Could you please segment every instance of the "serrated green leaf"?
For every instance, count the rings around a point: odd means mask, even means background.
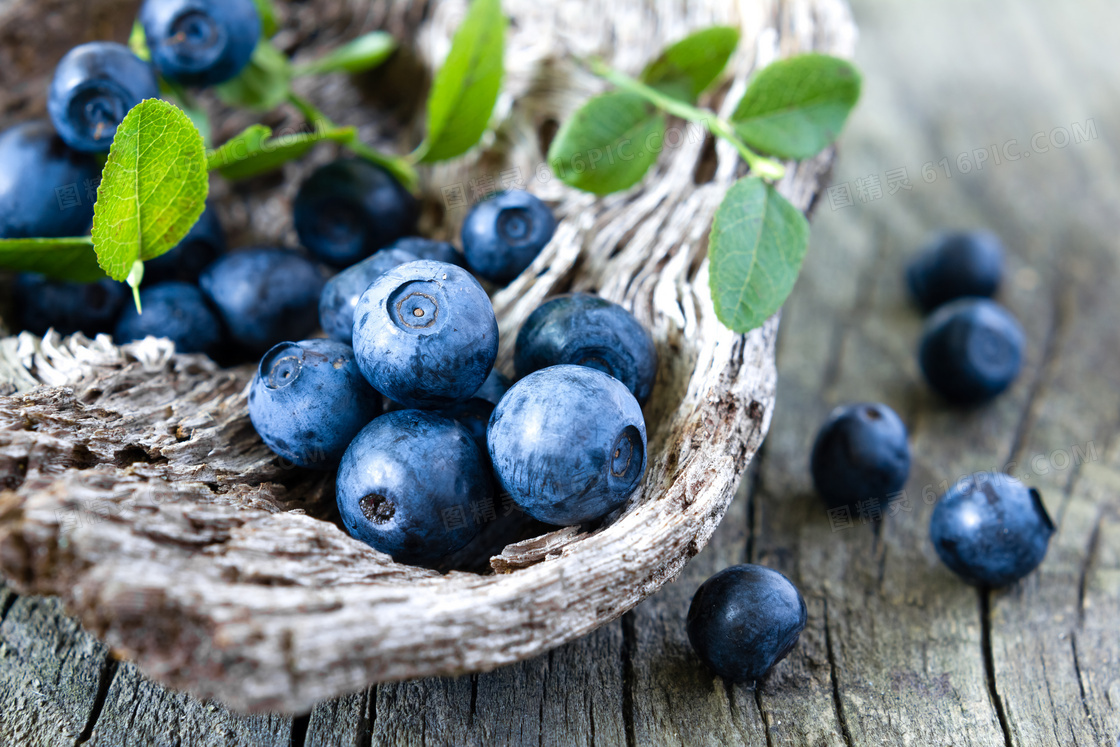
[[[508,21],[501,11],[500,0],[473,0],[453,39],[449,54],[434,79],[428,101],[426,140],[421,150],[425,162],[445,160],[460,155],[476,144],[488,125],[502,81],[505,32]]]
[[[320,129],[310,133],[296,133],[272,137],[272,129],[255,123],[207,155],[207,169],[217,170],[226,178],[232,180],[244,179],[274,170],[289,161],[299,159],[316,143],[327,140],[346,144],[357,134],[353,127]]]
[[[203,212],[208,191],[208,180],[202,137],[185,113],[170,103],[149,98],[130,110],[117,130],[104,168],[95,203],[92,236],[100,266],[113,279],[125,281],[137,260],[150,260],[173,248],[186,234]]]
[[[806,54],[775,62],[765,68],[755,76],[731,118],[737,134],[749,145],[760,150],[783,158],[800,159],[812,157],[835,140],[860,95],[861,79],[856,69],[847,61],[821,54]]]
[[[275,34],[279,26],[275,6],[271,0],[254,0],[261,23],[261,29],[262,37],[267,38]]]
[[[551,168],[561,180],[573,187],[597,194],[607,194],[625,189],[639,182],[656,159],[662,146],[666,124],[665,116],[638,94],[621,91],[616,91],[593,97],[577,110],[561,127],[550,145],[548,159]]]
[[[792,289],[799,272],[808,245],[809,225],[803,214],[759,177],[746,177],[735,183],[727,193],[715,215],[709,239],[709,283],[717,317],[725,326],[738,333],[745,333],[761,325],[780,308]]]
[[[739,31],[733,27],[715,26],[694,33],[666,48],[657,59],[647,65],[639,78],[642,82],[673,97],[692,103],[714,81],[723,70],[739,42]]]
[[[359,37],[329,52],[315,60],[297,67],[294,71],[294,75],[303,75],[336,72],[356,73],[376,67],[386,60],[397,49],[397,43],[391,34],[383,31],[374,31]]]
[[[88,237],[0,239],[0,269],[13,272],[36,272],[55,279],[83,282],[90,282],[104,278],[105,274],[99,266],[92,239]]]
[[[292,71],[287,57],[266,39],[262,38],[258,43],[249,62],[236,78],[214,87],[220,99],[227,105],[261,111],[270,111],[286,100],[289,94]]]

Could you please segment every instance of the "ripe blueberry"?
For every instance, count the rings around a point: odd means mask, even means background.
[[[821,426],[813,446],[810,461],[811,474],[817,491],[832,508],[848,507],[855,508],[863,503],[884,509],[890,495],[901,490],[909,476],[910,456],[906,428],[893,410],[881,403],[858,403],[835,408]]]
[[[528,267],[551,239],[556,229],[556,221],[551,211],[541,200],[524,190],[513,190],[499,193],[473,207],[466,217],[461,232],[462,245],[468,265],[477,275],[494,283],[505,284],[512,280]]]
[[[200,86],[214,85],[234,78],[249,62],[261,32],[261,24],[254,0],[145,0],[139,16],[154,65],[165,78],[185,85]]]
[[[949,568],[970,584],[991,587],[1004,587],[1027,575],[1042,562],[1055,528],[1037,491],[1006,475],[998,475],[994,481],[982,483],[970,478],[959,481],[940,498],[931,517],[930,536],[938,555]]]
[[[408,252],[419,258],[443,262],[467,268],[465,257],[453,245],[448,242],[418,237],[407,237],[397,240],[391,247]]]
[[[93,215],[93,201],[86,190],[99,178],[100,168],[93,156],[72,150],[56,134],[48,123],[40,121],[21,124],[0,133],[0,238],[62,237],[88,235]]]
[[[350,535],[404,563],[427,565],[466,545],[479,533],[480,526],[471,507],[493,503],[493,483],[477,445],[463,426],[437,413],[403,409],[380,416],[362,430],[347,449],[338,470],[336,496],[343,523]]]
[[[964,297],[991,297],[997,290],[1003,276],[1004,250],[998,237],[987,231],[952,232],[938,237],[915,258],[906,270],[906,278],[911,293],[919,306],[928,312],[949,301]]]
[[[14,298],[21,328],[41,336],[51,327],[64,336],[80,331],[89,336],[112,331],[128,296],[127,287],[108,278],[89,284],[54,281],[37,274],[25,273],[17,276],[14,287]]]
[[[931,387],[951,402],[965,405],[982,403],[993,398],[1008,388],[1020,372],[1025,344],[1025,336],[1020,325],[1010,313],[994,302],[984,299],[959,299],[938,309],[926,323],[919,350],[919,365]]]
[[[500,401],[492,414],[488,430],[488,448],[497,478],[514,502],[535,518],[551,524],[574,525],[598,518],[621,506],[639,485],[646,466],[646,430],[640,405],[621,382],[597,370],[581,366],[558,365],[535,372],[516,383]]]
[[[199,279],[200,288],[217,310],[235,342],[251,351],[262,351],[289,337],[304,337],[317,327],[317,304],[325,281],[318,268],[299,254],[284,249],[254,248],[223,256],[205,269]]]
[[[807,620],[806,604],[798,589],[781,573],[759,565],[744,564],[730,567],[712,576],[699,587],[692,600],[687,617],[687,633],[693,649],[715,673],[735,683],[753,683],[765,675],[794,648]]]
[[[359,365],[363,373],[375,388],[390,399],[407,407],[440,408],[469,399],[482,385],[493,367],[498,347],[498,330],[493,308],[485,291],[468,272],[454,265],[426,260],[401,265],[386,272],[376,279],[361,296],[354,314],[353,341]]]
[[[226,251],[225,237],[215,208],[208,202],[204,212],[187,234],[176,246],[167,252],[144,263],[144,283],[156,283],[168,281],[196,282],[202,270]]]
[[[405,263],[416,261],[417,257],[405,251],[392,248],[382,250],[335,275],[325,284],[319,303],[319,317],[321,326],[330,338],[352,345],[354,313],[361,295],[375,279],[390,269]]]
[[[472,397],[464,402],[454,404],[442,410],[443,414],[457,421],[469,430],[488,459],[487,433],[489,420],[497,403],[510,387],[510,381],[496,370],[492,370],[484,383]]]
[[[302,183],[293,205],[295,227],[302,245],[323,261],[335,267],[347,267],[383,248],[415,230],[419,209],[417,201],[388,171],[367,161],[358,159],[340,159],[318,168]]]
[[[254,428],[272,451],[299,466],[325,470],[336,464],[358,432],[376,417],[380,410],[380,398],[362,377],[355,363],[352,348],[342,343],[325,339],[312,339],[299,342],[282,342],[270,349],[262,358],[250,388],[248,410]]]
[[[175,344],[178,353],[213,353],[222,340],[223,333],[220,321],[197,287],[188,283],[172,281],[144,288],[141,293],[142,314],[138,313],[134,305],[127,306],[116,327],[114,338],[118,344],[142,339],[148,336],[170,338]]]
[[[544,303],[530,315],[518,334],[515,350],[515,366],[520,377],[536,370],[558,364],[584,365],[607,373],[624,383],[642,404],[647,400],[653,385],[657,367],[657,353],[651,335],[628,311],[616,304],[590,294],[576,293],[556,297]]]
[[[110,42],[90,42],[71,49],[56,67],[49,91],[47,106],[51,120],[60,137],[74,149],[90,152],[108,152],[118,126],[130,109],[146,99],[158,98],[160,94],[157,79],[151,66],[122,45]]]

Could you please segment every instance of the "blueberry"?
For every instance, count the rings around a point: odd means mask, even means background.
[[[93,215],[93,201],[86,190],[99,179],[100,167],[94,157],[73,150],[60,139],[48,123],[39,121],[21,124],[0,133],[0,238],[66,237],[88,235]]]
[[[207,86],[221,83],[236,77],[250,60],[261,33],[261,23],[254,0],[144,0],[139,16],[154,65],[166,79],[186,85]]]
[[[318,268],[305,258],[291,251],[271,248],[253,248],[224,256],[207,267],[199,278],[200,287],[211,303],[216,307],[234,342],[252,351],[262,351],[287,338],[306,336],[317,327],[317,307],[324,280]]]
[[[821,426],[813,446],[810,461],[811,474],[817,491],[832,508],[857,508],[862,503],[884,509],[890,495],[903,489],[909,474],[910,456],[906,428],[893,410],[881,403],[859,403],[836,407]]]
[[[998,237],[988,231],[953,232],[939,236],[916,257],[906,270],[906,277],[910,291],[917,303],[927,312],[947,302],[964,297],[992,297],[998,288],[1003,275],[1004,249]]]
[[[197,287],[188,283],[173,281],[146,287],[141,293],[142,313],[138,313],[134,305],[127,306],[116,327],[114,337],[118,345],[149,336],[170,338],[175,344],[178,353],[212,353],[221,342],[223,333],[220,321]]]
[[[692,600],[687,616],[687,632],[691,645],[701,659],[717,674],[735,683],[753,683],[764,676],[794,648],[807,620],[806,604],[798,589],[781,573],[763,566],[744,564],[730,567],[712,576],[699,587]]]
[[[471,433],[488,459],[487,433],[489,420],[497,403],[510,387],[509,379],[496,370],[492,370],[483,384],[473,396],[464,402],[457,403],[443,409],[442,413],[464,425]]]
[[[359,433],[343,456],[337,475],[337,500],[343,523],[350,535],[404,563],[428,565],[465,546],[478,534],[480,526],[471,507],[493,503],[493,483],[478,447],[464,427],[454,421],[436,413],[404,409],[380,416]]]
[[[536,371],[515,384],[499,402],[489,422],[488,445],[496,476],[513,501],[535,518],[551,524],[574,525],[598,518],[621,506],[639,485],[646,466],[646,431],[641,408],[627,388],[617,380],[597,370],[581,366],[561,365]]]
[[[393,248],[380,251],[337,274],[326,283],[319,302],[319,317],[321,326],[330,338],[352,345],[352,338],[355,309],[362,294],[375,279],[390,269],[406,263],[416,261],[417,257],[405,251]]]
[[[111,332],[128,298],[128,290],[125,285],[107,278],[97,282],[85,284],[50,280],[38,274],[26,273],[17,276],[14,287],[14,300],[20,324],[23,329],[41,336],[51,327],[64,336],[80,331],[88,336]]]
[[[493,367],[498,347],[498,330],[493,308],[485,291],[469,273],[454,265],[426,260],[401,265],[384,273],[362,294],[354,315],[353,339],[359,366],[372,385],[390,399],[407,407],[440,408],[469,399],[482,385]]]
[[[226,251],[225,237],[215,208],[208,202],[204,212],[187,234],[174,248],[156,258],[144,263],[144,283],[158,283],[168,281],[196,282],[202,270]]]
[[[919,364],[926,379],[932,388],[952,403],[967,405],[977,404],[990,400],[1008,388],[1020,373],[1025,345],[1025,335],[1020,325],[1010,313],[994,302],[983,299],[960,299],[938,309],[926,323],[919,350]]]
[[[349,266],[383,248],[415,230],[419,209],[417,201],[389,172],[367,161],[358,159],[340,159],[318,168],[301,185],[293,205],[295,227],[303,246],[325,262],[337,267]]]
[[[108,152],[118,126],[130,109],[146,99],[160,98],[159,88],[154,69],[124,46],[111,42],[90,42],[71,49],[56,67],[49,91],[47,106],[51,120],[60,137],[74,149],[90,152]]]
[[[496,406],[500,400],[511,387],[511,383],[509,379],[494,368],[490,373],[480,388],[474,393],[473,398],[483,400],[489,402]]]
[[[931,517],[930,536],[938,555],[949,568],[970,584],[995,588],[1006,586],[1027,575],[1042,562],[1055,528],[1036,489],[1028,488],[1016,479],[1000,474],[992,481],[982,483],[970,477],[959,481],[940,498]]]
[[[515,364],[519,377],[551,365],[568,364],[589,366],[615,377],[625,384],[641,404],[647,400],[653,385],[657,367],[657,353],[650,333],[624,308],[599,297],[583,293],[575,293],[556,297],[544,303],[531,314],[519,332],[515,348]]]
[[[513,190],[499,193],[473,207],[466,217],[461,232],[463,249],[469,267],[478,275],[494,283],[507,284],[527,268],[551,239],[556,229],[556,221],[551,211],[541,200],[524,190]]]
[[[426,259],[443,262],[467,268],[465,257],[449,242],[435,240],[419,237],[406,237],[398,240],[393,244],[393,248],[408,252],[420,259]]]

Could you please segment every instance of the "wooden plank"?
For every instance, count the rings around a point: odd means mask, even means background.
[[[371,698],[375,697],[376,687],[371,687],[361,692],[326,701],[316,706],[311,712],[304,743],[305,747],[354,747],[370,744],[370,718]]]

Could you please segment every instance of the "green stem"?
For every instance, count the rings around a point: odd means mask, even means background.
[[[785,167],[778,161],[764,157],[754,152],[737,136],[731,123],[719,117],[715,113],[673,98],[614,69],[597,59],[592,59],[587,64],[592,72],[621,89],[641,96],[660,109],[674,116],[706,125],[713,134],[730,142],[755,174],[774,181],[785,175]]]

